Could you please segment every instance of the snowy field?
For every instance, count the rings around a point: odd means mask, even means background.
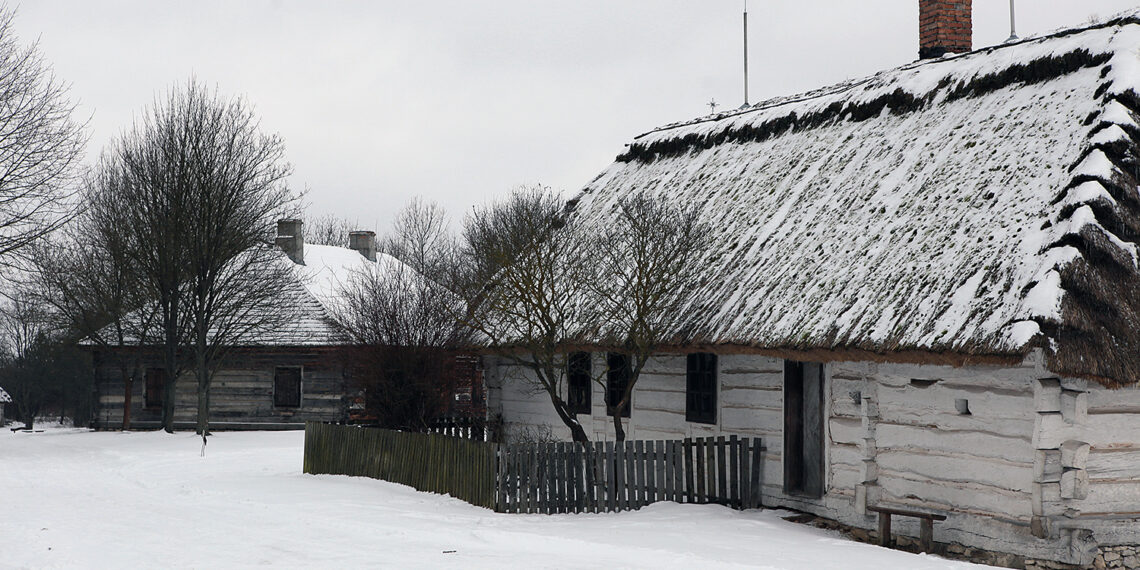
[[[636,512],[599,515],[500,515],[447,497],[417,492],[407,487],[364,478],[302,475],[303,432],[220,433],[210,439],[205,458],[200,455],[201,441],[191,434],[89,432],[58,429],[31,434],[0,432],[0,568],[241,568],[263,566],[294,568],[642,568],[919,569],[982,568],[974,565],[878,548],[842,539],[836,534],[783,521],[776,511],[737,512],[714,506],[688,506],[660,503]]]

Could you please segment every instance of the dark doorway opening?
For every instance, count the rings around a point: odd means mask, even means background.
[[[785,361],[784,382],[784,490],[787,494],[818,498],[823,495],[825,477],[824,446],[824,377],[823,364],[807,362]]]

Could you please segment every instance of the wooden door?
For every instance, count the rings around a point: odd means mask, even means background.
[[[785,361],[784,404],[784,492],[790,494],[818,498],[823,494],[825,478],[824,443],[824,382],[823,365],[819,363]]]

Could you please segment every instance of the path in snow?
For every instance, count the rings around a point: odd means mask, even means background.
[[[210,439],[206,457],[200,457],[201,440],[190,434],[91,432],[61,429],[29,434],[1,430],[0,438],[0,568],[225,568],[263,566],[318,568],[655,568],[724,568],[965,569],[979,566],[888,550],[843,539],[836,534],[784,521],[773,511],[738,512],[715,506],[656,504],[636,512],[598,515],[503,515],[446,497],[418,492],[404,486],[363,478],[301,474],[303,432],[220,433]]]

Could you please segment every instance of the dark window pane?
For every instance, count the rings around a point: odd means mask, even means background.
[[[144,406],[148,409],[162,409],[165,384],[165,370],[160,368],[147,368],[145,376]]]
[[[687,363],[686,418],[691,422],[716,424],[717,399],[717,358],[715,354],[707,353],[688,354]]]
[[[296,367],[279,367],[275,369],[274,392],[274,405],[278,407],[299,407],[301,402],[301,369]]]
[[[570,414],[591,414],[591,355],[587,352],[574,352],[569,355],[567,363],[567,373],[568,395],[567,406]]]
[[[607,387],[606,394],[607,414],[612,415],[612,407],[619,403],[628,385],[631,373],[629,356],[621,353],[607,353]],[[622,410],[622,417],[630,417],[631,413],[632,401]]]

